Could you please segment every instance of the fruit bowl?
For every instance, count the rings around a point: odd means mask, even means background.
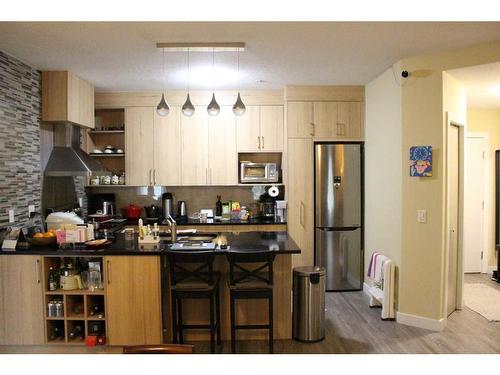
[[[56,243],[57,239],[55,236],[50,236],[52,237],[28,237],[27,240],[30,244],[37,246],[47,246],[52,245]]]

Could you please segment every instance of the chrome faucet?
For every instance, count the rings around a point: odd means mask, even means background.
[[[170,230],[171,236],[171,243],[173,244],[175,243],[177,239],[177,235],[176,230],[177,232],[177,226],[176,222],[170,214],[166,219],[166,223],[168,224]]]

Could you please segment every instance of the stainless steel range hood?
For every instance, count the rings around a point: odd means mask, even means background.
[[[44,176],[85,176],[89,177],[93,174],[104,175],[112,174],[103,166],[83,151],[80,147],[80,129],[70,124],[59,124],[54,127],[54,146],[44,172]]]

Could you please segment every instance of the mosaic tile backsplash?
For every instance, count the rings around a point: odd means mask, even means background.
[[[28,218],[28,205],[34,204],[36,211],[40,210],[41,191],[40,170],[40,107],[41,103],[40,82],[40,73],[36,70],[22,62],[0,51],[0,227],[8,226],[8,209],[15,209],[15,223],[24,223]]]

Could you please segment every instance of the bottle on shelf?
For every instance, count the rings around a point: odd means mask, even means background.
[[[64,330],[56,326],[54,326],[51,331],[49,336],[49,340],[52,341],[59,340],[63,340],[64,338]]]
[[[54,267],[50,266],[49,269],[48,279],[48,283],[49,291],[56,291],[59,287],[59,273]]]
[[[94,304],[91,308],[89,312],[89,315],[92,316],[96,316],[100,318],[104,317],[104,315],[103,308],[98,304]]]
[[[217,198],[215,214],[216,217],[221,217],[222,215],[222,207],[221,196],[219,195],[218,194]]]
[[[70,339],[74,339],[78,338],[83,339],[83,329],[81,325],[78,324],[77,323],[69,333],[69,337]]]

